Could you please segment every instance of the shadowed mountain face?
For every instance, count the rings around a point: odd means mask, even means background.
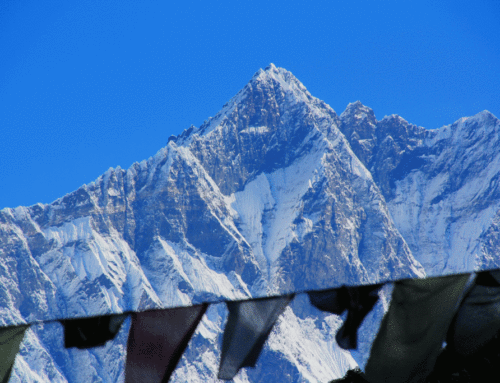
[[[0,210],[0,306],[3,324],[121,312],[127,310],[187,306],[195,303],[260,297],[317,289],[378,282],[500,266],[494,250],[499,239],[497,182],[499,153],[498,142],[499,121],[487,111],[433,131],[411,125],[395,114],[378,122],[372,110],[358,102],[349,105],[340,117],[326,103],[313,97],[290,72],[272,65],[257,72],[244,88],[200,128],[193,127],[174,138],[154,156],[127,169],[110,169],[95,181],[49,204]],[[338,348],[333,337],[342,319],[313,309],[305,295],[298,295],[277,323],[255,369],[243,369],[234,382],[327,381],[343,375],[347,369],[365,361],[390,293],[385,289],[382,301],[364,323],[359,351],[351,354]],[[113,382],[123,380],[128,323],[116,338],[102,349],[64,350],[60,324],[53,323],[30,327],[14,369],[12,381]],[[227,310],[223,303],[210,306],[176,371],[172,381],[204,382],[215,379]]]

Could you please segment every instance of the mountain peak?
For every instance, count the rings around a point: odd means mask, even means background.
[[[377,121],[374,113],[372,109],[364,105],[359,100],[348,104],[344,112],[340,115],[341,129],[343,133],[350,143],[353,150],[361,161],[366,165],[370,162],[371,154],[376,143],[376,137]]]
[[[476,122],[485,123],[498,123],[499,121],[497,117],[493,114],[487,110],[483,110],[472,117],[472,119],[478,121]]]
[[[396,114],[390,114],[392,115],[388,115],[384,116],[381,122],[384,121],[397,121],[408,124],[408,121],[407,121],[403,118],[400,116]]]
[[[215,116],[207,121],[195,132],[201,136],[208,134],[219,126],[234,113],[240,114],[242,110],[256,102],[269,113],[279,119],[280,113],[280,109],[287,105],[286,109],[306,104],[313,108],[326,109],[327,113],[337,118],[336,114],[326,103],[313,97],[302,83],[289,71],[283,68],[277,67],[272,62],[264,70],[260,69],[255,73],[247,84],[228,102],[223,107]],[[263,123],[262,119],[251,118],[250,114],[244,113],[237,118],[250,118],[249,124]],[[185,135],[181,143],[189,143],[193,134]],[[247,110],[252,110],[252,115],[259,114],[259,112],[252,107]],[[272,113],[268,110],[270,106],[269,102],[273,104]],[[180,140],[176,144],[181,144]]]
[[[260,68],[254,75],[250,81],[250,83],[255,79],[261,77],[261,79],[263,74],[266,78],[266,76],[270,74],[278,74],[283,71],[288,72],[283,68],[278,68],[272,63],[271,63],[264,69]]]
[[[280,86],[284,88],[283,90],[292,90],[295,94],[297,90],[298,91],[306,93],[308,99],[312,99],[312,97],[303,84],[289,71],[284,68],[277,67],[271,62],[264,70],[260,69],[255,74],[247,85],[257,83],[261,81],[268,82],[274,82],[274,84]]]
[[[359,101],[361,100],[357,100],[357,101],[351,103],[350,102],[346,108],[346,110],[352,108],[356,108],[365,106]]]
[[[265,69],[265,71],[277,71],[277,67],[272,63],[270,63]]]
[[[462,117],[457,120],[449,126],[453,129],[451,130],[459,132],[464,129],[467,131],[473,129],[471,130],[476,130],[477,127],[480,126],[484,128],[495,126],[500,124],[500,122],[497,117],[487,110],[484,110],[474,115],[469,117]]]
[[[353,120],[351,119],[359,120],[367,118],[371,123],[376,123],[376,119],[374,113],[372,109],[364,105],[363,105],[359,100],[348,104],[345,110],[340,116],[341,120]]]

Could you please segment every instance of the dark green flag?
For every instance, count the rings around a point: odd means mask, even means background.
[[[12,326],[0,328],[0,383],[7,383],[9,380],[16,356],[19,351],[21,343],[24,337],[26,331],[29,327],[29,325],[23,325],[19,326]]]
[[[453,318],[466,292],[466,285],[470,278],[469,274],[447,276],[421,279],[408,279],[397,281],[396,280],[389,309],[382,321],[380,329],[372,346],[370,356],[365,369],[365,378],[371,383],[422,383],[433,369]]]

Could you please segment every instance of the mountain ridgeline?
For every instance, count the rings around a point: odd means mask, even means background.
[[[150,158],[126,169],[110,169],[95,181],[51,203],[0,210],[0,308],[2,325],[157,308],[187,306],[202,302],[212,302],[174,373],[173,382],[203,382],[216,380],[227,308],[220,301],[263,297],[350,285],[370,284],[408,277],[430,276],[500,267],[495,250],[500,244],[500,121],[487,110],[433,131],[414,126],[395,114],[378,121],[371,109],[358,102],[349,104],[340,117],[328,104],[313,97],[291,73],[273,65],[258,71],[241,91],[199,128],[192,126],[178,136],[171,136],[166,147]],[[275,325],[255,369],[242,369],[233,382],[326,382],[344,375],[347,370],[366,362],[369,348],[390,297],[389,285],[361,328],[359,349],[350,353],[337,347],[334,336],[343,318],[314,309],[305,294],[298,294]],[[12,374],[12,382],[123,382],[127,336],[130,323],[128,319],[115,340],[100,348],[82,350],[64,349],[62,326],[57,322],[34,325],[27,331]]]

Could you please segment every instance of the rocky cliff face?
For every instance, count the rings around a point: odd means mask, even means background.
[[[420,276],[499,266],[494,251],[499,240],[498,171],[498,120],[487,112],[434,131],[417,127],[394,115],[377,122],[373,111],[359,103],[350,104],[340,117],[325,103],[313,97],[290,72],[272,65],[258,72],[242,90],[200,128],[192,127],[175,137],[153,157],[126,169],[110,169],[94,182],[50,204],[0,210],[0,306],[3,324],[189,305],[194,303],[257,297]],[[274,328],[256,368],[241,371],[234,382],[324,382],[343,375],[348,368],[364,362],[390,294],[386,288],[382,300],[363,325],[360,350],[351,354],[338,348],[333,337],[343,319],[313,309],[304,293],[298,295]],[[15,364],[12,382],[114,382],[123,380],[128,321],[115,340],[104,347],[90,350],[63,349],[62,327],[56,322],[31,326]],[[195,334],[172,379],[177,382],[206,382],[216,378],[226,312],[224,303],[211,305]]]

